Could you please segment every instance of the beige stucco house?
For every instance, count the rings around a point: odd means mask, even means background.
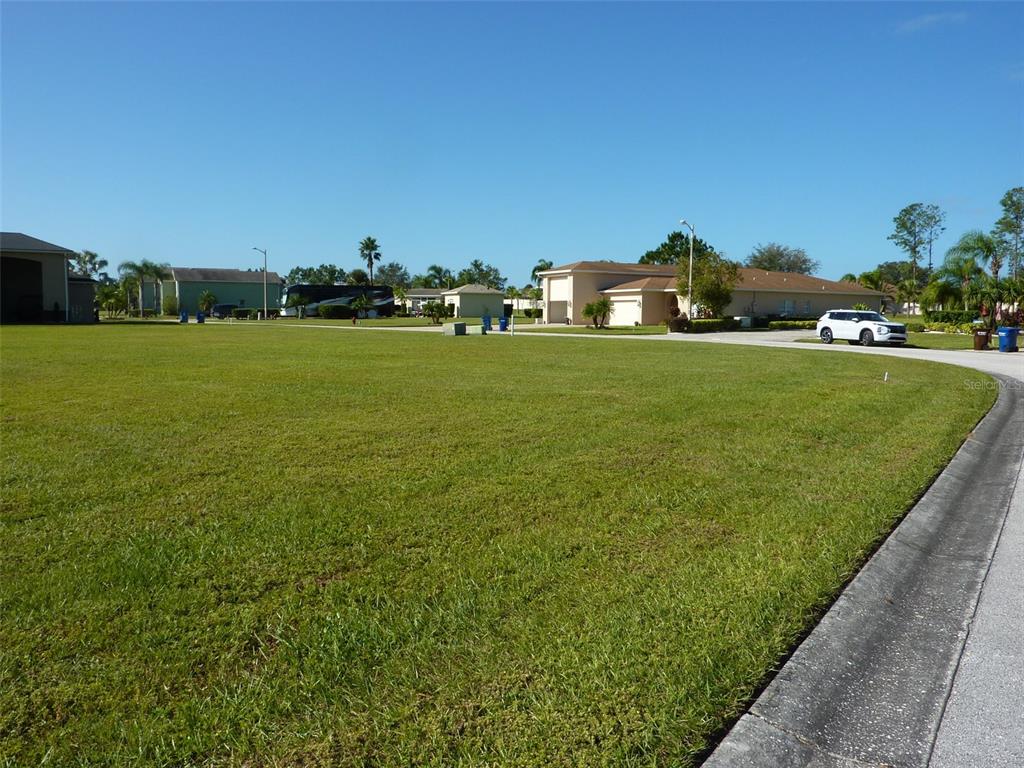
[[[501,318],[504,313],[504,292],[477,284],[469,284],[441,292],[442,301],[447,304],[454,307],[454,317],[481,317],[487,315],[493,318]]]
[[[582,312],[585,305],[604,296],[611,300],[613,311],[608,324],[615,326],[655,325],[668,318],[673,307],[690,314],[685,296],[677,295],[677,267],[673,265],[654,265],[598,261],[580,261],[541,272],[544,294],[544,323],[586,324]],[[838,282],[807,275],[740,268],[740,281],[734,289],[732,301],[723,314],[732,317],[784,316],[816,317],[831,309],[849,307],[856,303],[863,303],[880,311],[882,294],[853,283]]]

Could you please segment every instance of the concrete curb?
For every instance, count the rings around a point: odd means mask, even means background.
[[[704,768],[747,768],[755,766],[802,766],[846,768],[853,766],[928,766],[947,702],[1017,481],[1024,468],[1024,388],[1019,381],[1002,376],[997,402],[963,444],[946,469],[844,591],[826,615],[709,758]]]

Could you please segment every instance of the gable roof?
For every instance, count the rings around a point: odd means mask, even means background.
[[[822,292],[864,295],[881,295],[881,293],[854,283],[834,281],[814,276],[788,272],[778,272],[747,268],[739,268],[740,281],[735,288],[743,290],[784,291],[807,293],[818,293]],[[597,261],[581,261],[544,271],[540,275],[546,275],[563,272],[596,272],[615,275],[636,275],[635,279],[610,287],[606,291],[633,290],[657,290],[660,284],[662,290],[675,290],[677,265],[659,265]]]
[[[1,232],[0,237],[0,251],[69,254],[76,253],[72,250],[18,232]]]
[[[173,267],[170,271],[173,280],[179,282],[222,282],[245,283],[263,283],[263,271],[250,271],[234,269],[206,268],[191,268]],[[267,283],[279,283],[283,281],[276,272],[267,272]]]
[[[410,288],[405,290],[407,298],[438,297],[444,292],[444,289],[438,288]]]
[[[631,281],[613,286],[610,288],[602,290],[601,293],[612,291],[675,291],[678,280],[675,276],[670,277],[649,277]]]
[[[486,286],[478,284],[468,284],[444,291],[440,295],[469,294],[491,294],[504,295],[504,292],[499,290],[490,288]]]
[[[570,264],[554,267],[539,273],[541,276],[553,273],[570,271],[577,272],[599,272],[615,274],[631,274],[655,276],[675,276],[677,269],[677,265],[664,265],[616,262],[610,261],[579,261]]]

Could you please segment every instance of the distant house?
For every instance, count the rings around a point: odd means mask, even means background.
[[[4,323],[29,322],[92,322],[94,317],[95,281],[87,277],[70,275],[68,260],[76,254],[73,250],[20,233],[0,232],[0,320]]]
[[[613,310],[609,324],[618,326],[655,325],[666,319],[675,308],[690,315],[685,296],[677,295],[677,266],[594,261],[584,261],[553,268],[540,273],[544,292],[544,322],[582,324],[587,322],[582,313],[585,305],[605,296],[611,300]],[[853,283],[839,282],[807,275],[740,268],[740,281],[733,290],[732,300],[724,312],[724,316],[788,316],[817,317],[829,309],[847,307],[860,302],[880,311],[883,294]]]
[[[264,271],[249,271],[233,269],[172,267],[170,271],[170,277],[161,282],[159,301],[161,307],[165,296],[176,296],[180,310],[194,313],[199,310],[199,297],[205,291],[212,293],[219,304],[229,304],[256,309],[264,307]],[[277,273],[268,271],[266,281],[268,309],[280,309],[283,281]]]
[[[400,302],[396,299],[396,305],[400,305],[407,311],[411,313],[418,312],[424,303],[442,300],[441,294],[445,289],[437,288],[410,288],[405,290],[405,299]]]
[[[487,315],[496,318],[504,316],[504,292],[478,284],[469,284],[441,292],[443,302],[454,308],[454,317],[481,317]]]

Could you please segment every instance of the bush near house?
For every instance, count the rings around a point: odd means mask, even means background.
[[[172,295],[163,296],[162,304],[163,314],[165,315],[174,316],[179,313],[179,303],[177,297]]]
[[[235,319],[250,319],[253,310],[246,308],[236,308],[231,311],[231,316]]]
[[[918,333],[925,331],[925,324],[918,322],[912,323],[906,323],[906,328],[908,332]]]
[[[768,324],[768,330],[815,330],[818,322],[814,320],[780,320],[778,321],[770,321]]]
[[[335,304],[329,304],[327,305],[320,305],[317,312],[318,316],[325,319],[350,319],[355,316],[355,310],[351,307],[347,305]]]
[[[973,311],[955,310],[941,310],[933,311],[925,310],[923,314],[926,322],[933,323],[970,324],[977,316],[977,312]]]
[[[715,319],[701,319],[693,320],[690,324],[688,333],[704,333],[728,331],[732,331],[739,328],[739,322],[730,318],[719,318]]]

